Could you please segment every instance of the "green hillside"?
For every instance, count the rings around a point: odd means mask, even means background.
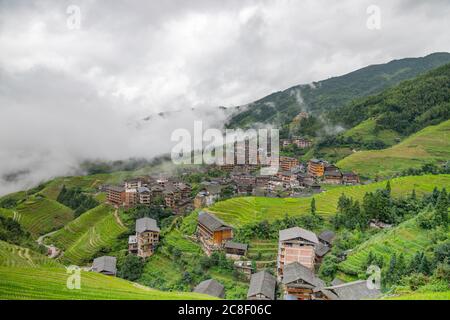
[[[63,227],[66,224],[73,219],[73,214],[71,209],[53,200],[48,199],[41,196],[31,196],[19,204],[16,208],[7,210],[4,209],[0,211],[0,214],[12,218],[18,222],[35,237]]]
[[[350,275],[356,275],[359,273],[364,273],[365,265],[369,252],[379,257],[383,258],[385,266],[389,264],[389,260],[393,253],[398,254],[403,253],[407,261],[418,251],[425,251],[434,242],[433,234],[430,230],[426,230],[419,227],[416,222],[416,218],[412,218],[389,230],[385,230],[377,234],[357,247],[348,255],[347,259],[339,264],[339,270],[344,273]],[[450,229],[447,233],[448,238],[450,235]]]
[[[234,198],[214,204],[207,210],[213,213],[226,222],[236,227],[249,223],[265,220],[272,221],[284,217],[285,214],[292,215],[299,215],[309,212],[312,197],[302,198],[272,198],[250,197],[241,197],[239,198]],[[342,193],[356,200],[361,200],[366,192],[374,191],[385,186],[386,182],[379,182],[366,185],[338,187],[314,196],[316,200],[317,212],[322,215],[327,216],[335,213],[338,200]],[[414,188],[418,194],[431,192],[436,185],[439,188],[450,186],[450,175],[427,175],[425,176],[412,176],[396,178],[391,180],[392,192],[393,196],[400,196],[410,194]]]
[[[450,291],[445,291],[447,292],[417,292],[387,297],[383,299],[390,300],[450,300]]]
[[[68,277],[65,269],[61,268],[30,268],[18,267],[12,268],[0,266],[0,299],[12,299],[16,300],[23,299],[76,300],[74,299],[89,300],[160,300],[180,300],[213,299],[213,297],[194,293],[164,292],[148,288],[119,278],[107,276],[92,272],[81,272],[81,290],[71,290],[67,288],[66,284]]]
[[[382,130],[377,130],[376,125],[376,119],[369,119],[362,122],[356,126],[348,130],[343,133],[343,137],[347,139],[351,138],[351,139],[359,144],[364,144],[369,145],[377,141],[382,141],[386,145],[391,146],[397,143],[400,136],[398,133],[393,130],[388,129]]]
[[[238,107],[236,114],[229,120],[228,127],[250,127],[256,123],[287,124],[302,110],[307,110],[314,113],[318,113],[343,106],[355,99],[378,93],[405,80],[414,78],[421,74],[450,62],[450,53],[435,53],[422,58],[410,58],[392,61],[386,64],[372,65],[339,77],[335,77],[308,85],[301,85],[293,87],[281,92],[277,92],[250,104],[246,106]]]
[[[345,158],[337,163],[339,167],[345,170],[352,170],[363,176],[370,177],[380,176],[381,177],[386,177],[402,171],[409,168],[418,168],[427,163],[436,163],[440,161],[448,161],[450,158],[450,120],[435,126],[430,126],[409,137],[400,143],[389,148],[383,150],[363,151],[355,153]]]
[[[47,243],[52,244],[64,250],[64,253],[60,260],[66,263],[81,264],[88,263],[100,249],[107,248],[116,240],[119,235],[126,231],[126,228],[118,224],[113,214],[113,209],[107,205],[101,205],[86,212],[76,219],[72,221],[45,240]]]
[[[54,267],[62,266],[61,265],[45,256],[35,252],[27,248],[17,246],[0,240],[0,266],[11,267],[35,267],[37,266]]]

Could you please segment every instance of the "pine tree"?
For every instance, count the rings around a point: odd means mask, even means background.
[[[446,226],[448,225],[448,205],[449,207],[447,193],[445,187],[441,192],[437,200],[435,210],[436,218],[437,222],[441,225]]]
[[[389,179],[386,185],[386,188],[385,189],[388,195],[390,196],[391,194],[391,186],[390,181]]]
[[[312,198],[311,203],[311,213],[314,217],[316,213],[316,209],[315,198]]]

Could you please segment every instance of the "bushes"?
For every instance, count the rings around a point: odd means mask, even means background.
[[[57,198],[58,202],[65,205],[70,208],[74,210],[74,216],[77,217],[83,213],[99,205],[99,202],[90,196],[82,192],[81,188],[76,187],[76,188],[67,189],[63,185],[62,189]]]
[[[125,258],[123,262],[118,264],[118,276],[125,279],[132,281],[134,281],[140,278],[142,274],[144,266],[144,259],[141,258],[137,256],[130,254],[128,254]]]

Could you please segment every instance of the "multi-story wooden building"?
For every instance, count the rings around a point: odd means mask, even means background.
[[[225,253],[227,257],[235,260],[240,258],[246,255],[248,249],[248,245],[246,244],[229,241],[225,243],[224,248]]]
[[[120,206],[124,204],[125,200],[125,190],[123,187],[115,186],[108,186],[106,187],[107,197],[107,201],[113,204]]]
[[[227,225],[222,221],[213,215],[205,212],[200,212],[198,216],[197,237],[201,244],[204,250],[207,255],[211,255],[212,252],[216,250],[222,249],[225,243],[233,238],[233,231],[231,227]]]
[[[355,185],[360,183],[360,181],[359,177],[356,173],[352,172],[344,172],[343,175],[343,183],[347,185]]]
[[[292,144],[296,145],[298,148],[303,149],[308,148],[312,146],[312,141],[304,138],[298,137],[294,137],[292,140]]]
[[[151,196],[151,192],[149,188],[145,187],[138,187],[137,190],[138,196],[138,200],[139,204],[148,205],[150,205],[152,197]]]
[[[323,177],[323,179],[324,183],[329,184],[342,184],[343,181],[342,174],[340,171],[341,170],[325,170]]]
[[[325,161],[316,159],[311,159],[308,163],[308,168],[307,170],[308,174],[314,177],[321,177],[324,175],[326,163]]]
[[[138,252],[138,246],[137,239],[136,235],[131,235],[129,236],[128,245],[128,252],[132,254],[137,254]]]
[[[315,256],[315,246],[318,245],[319,241],[315,233],[298,227],[294,227],[288,229],[280,230],[279,235],[279,244],[277,262],[277,269],[279,280],[283,279],[284,267],[293,262],[298,262],[311,270],[314,270]]]
[[[159,238],[160,230],[157,224],[156,220],[146,217],[136,220],[136,229],[137,251],[137,255],[144,258],[151,256],[153,254],[156,247],[159,242]]]
[[[296,158],[281,156],[279,160],[279,165],[283,171],[289,171],[298,166],[299,166],[299,162]]]
[[[282,281],[285,299],[290,300],[314,300],[314,293],[317,288],[323,288],[326,283],[319,278],[315,276],[313,271],[298,262],[293,262],[286,265],[284,275]]]

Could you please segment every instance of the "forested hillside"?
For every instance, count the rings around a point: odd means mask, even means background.
[[[258,123],[268,123],[280,125],[290,123],[299,112],[306,111],[316,114],[343,106],[355,99],[376,94],[405,80],[410,79],[442,65],[450,62],[450,53],[435,53],[422,58],[411,58],[396,60],[383,64],[369,66],[345,75],[305,85],[300,85],[272,94],[246,106],[238,107],[236,114],[230,118],[227,127],[250,127]]]

